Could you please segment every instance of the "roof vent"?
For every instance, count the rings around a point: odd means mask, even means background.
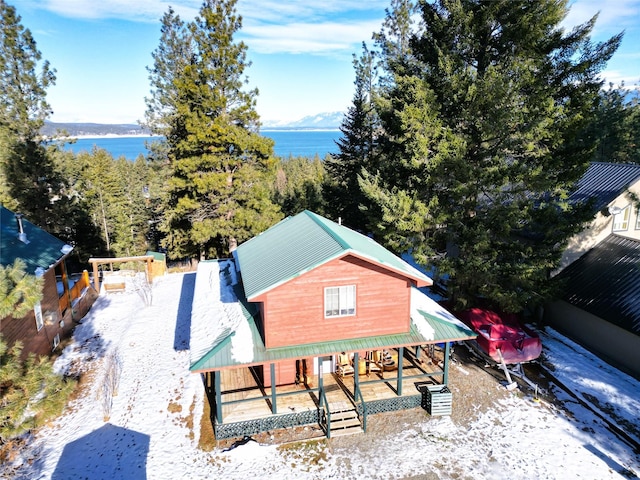
[[[22,220],[24,215],[20,213],[16,213],[15,216],[17,224],[18,230],[18,237],[20,241],[26,244],[30,243],[29,242],[26,234],[24,231],[23,224]]]

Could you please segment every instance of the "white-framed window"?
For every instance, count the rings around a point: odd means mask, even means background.
[[[640,208],[639,206],[636,210],[636,224],[635,228],[638,230],[640,230]]]
[[[38,302],[34,307],[35,319],[36,323],[37,331],[40,331],[42,329],[44,324],[42,311],[41,304]]]
[[[328,287],[324,289],[325,303],[325,317],[352,316],[356,313],[356,285],[350,285],[348,286]]]
[[[627,231],[629,224],[630,210],[631,210],[629,205],[613,216],[613,232],[620,231]]]

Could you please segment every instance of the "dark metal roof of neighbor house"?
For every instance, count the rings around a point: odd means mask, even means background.
[[[20,240],[17,220],[14,213],[0,205],[0,265],[5,266],[12,265],[18,257],[26,263],[26,273],[35,275],[36,269],[41,268],[45,271],[56,264],[70,252],[72,247],[37,226],[22,218],[23,231],[26,237],[26,243]]]
[[[299,214],[285,219],[259,235],[241,244],[234,253],[241,273],[246,296],[250,301],[261,294],[332,260],[351,254],[417,281],[423,285],[432,285],[430,278],[370,238],[309,211],[305,210]]]
[[[640,336],[640,241],[615,235],[611,235],[561,272],[557,278],[565,283],[563,299],[577,307]]]
[[[624,192],[627,187],[640,179],[640,165],[636,164],[626,164],[594,162],[589,167],[578,183],[578,188],[570,195],[570,200],[575,202],[580,201],[585,201],[594,196],[596,200],[595,207],[595,211],[598,211],[610,204],[614,199]]]

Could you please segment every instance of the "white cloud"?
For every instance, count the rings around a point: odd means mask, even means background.
[[[83,0],[25,0],[23,5],[33,8],[45,9],[65,17],[88,19],[113,18],[124,20],[147,22],[157,22],[171,5],[180,16],[187,18],[195,16],[200,5],[201,0],[176,0],[172,1],[166,0]]]
[[[247,38],[251,48],[260,53],[292,53],[333,54],[337,51],[347,51],[350,55],[362,41],[369,41],[373,32],[379,30],[384,16],[384,10],[388,5],[388,0],[363,1],[357,0],[327,0],[320,2],[311,2],[304,0],[239,0],[236,6],[237,13],[243,17],[243,27],[239,33],[239,38]],[[196,17],[202,0],[24,0],[26,5],[32,8],[48,10],[62,16],[83,19],[110,18],[142,22],[158,22],[170,5],[185,21]]]
[[[594,34],[610,34],[617,33],[626,28],[637,26],[640,15],[640,0],[618,0],[604,3],[602,0],[574,0],[569,3],[570,10],[563,24],[569,28],[586,22],[596,14],[599,14],[594,30]]]
[[[618,70],[610,69],[602,72],[601,77],[606,79],[605,84],[605,88],[609,88],[608,87],[611,82],[616,88],[624,82],[625,88],[636,90],[640,90],[640,74],[636,73],[635,75],[631,74],[628,72],[622,72]]]
[[[333,22],[311,23],[293,23],[281,25],[256,24],[245,26],[242,31],[243,36],[246,36],[251,49],[259,53],[291,53],[334,54],[339,51],[354,52],[362,41],[368,41],[375,30],[379,29],[380,21],[361,21],[348,24]]]

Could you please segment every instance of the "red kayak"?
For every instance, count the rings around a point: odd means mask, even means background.
[[[505,364],[516,364],[531,361],[538,358],[542,349],[541,340],[536,333],[519,322],[517,315],[513,314],[499,314],[495,312],[478,308],[473,308],[462,312],[457,315],[461,320],[476,332],[478,336],[475,341],[480,351],[497,363],[501,363],[500,352]]]

